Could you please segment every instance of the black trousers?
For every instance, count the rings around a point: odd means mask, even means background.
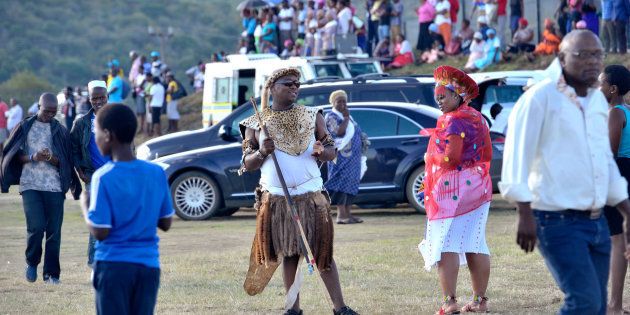
[[[616,32],[617,42],[618,52],[621,54],[625,54],[627,51],[627,38],[626,29],[628,22],[629,21],[615,21],[613,22],[615,34]]]
[[[97,261],[95,265],[93,281],[93,286],[95,290],[96,300],[96,308],[97,314],[109,314],[124,315],[128,314],[141,315],[149,315],[153,314],[157,299],[160,279],[160,269],[156,268],[151,268],[140,264],[121,262]]]
[[[60,258],[61,228],[62,226],[64,209],[64,194],[60,192],[51,192],[32,190],[27,190],[22,193],[23,205],[26,219],[27,233],[26,263],[31,266],[37,266],[41,262],[42,250],[42,241],[45,235],[45,253],[43,270],[43,274],[56,278],[60,277]]]

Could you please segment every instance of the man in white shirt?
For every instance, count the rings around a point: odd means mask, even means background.
[[[160,116],[161,116],[162,109],[165,99],[165,88],[160,82],[159,77],[152,77],[153,83],[149,91],[149,97],[150,101],[149,103],[151,110],[151,118],[154,135],[160,136],[161,134]]]
[[[603,65],[604,52],[598,37],[590,31],[578,30],[568,34],[562,42],[556,65],[562,69],[547,79],[530,88],[517,102],[509,118],[503,161],[502,181],[498,185],[504,198],[517,203],[518,215],[517,243],[526,253],[533,251],[538,239],[538,247],[554,279],[566,296],[560,314],[605,314],[611,244],[607,222],[600,209],[606,204],[616,206],[625,218],[624,232],[628,240],[630,209],[626,180],[621,176],[611,153],[607,127],[608,109],[605,97],[595,86]],[[630,246],[625,256],[630,257]]]
[[[23,117],[23,110],[15,98],[11,98],[10,101],[10,110],[4,113],[7,119],[7,129],[9,133],[22,121]]]
[[[295,13],[293,7],[289,6],[288,0],[282,0],[282,7],[278,14],[279,22],[280,39],[280,43],[284,43],[288,39],[294,42],[292,35],[293,26],[293,22]]]

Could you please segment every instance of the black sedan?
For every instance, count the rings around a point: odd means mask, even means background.
[[[359,194],[355,200],[355,204],[391,204],[407,202],[419,211],[424,212],[422,201],[417,199],[416,192],[424,175],[424,164],[423,157],[428,144],[428,137],[418,135],[421,129],[434,127],[441,112],[434,108],[422,105],[402,103],[350,103],[348,106],[353,117],[369,137],[371,145],[367,154],[367,171],[360,184]],[[258,184],[260,172],[248,172],[238,177],[242,151],[239,137],[237,142],[184,152],[159,158],[154,161],[163,167],[167,174],[177,215],[183,219],[200,220],[213,216],[230,215],[242,207],[251,207],[254,201],[254,190]],[[329,110],[331,106],[325,106],[324,111]],[[501,154],[496,154],[500,160]]]

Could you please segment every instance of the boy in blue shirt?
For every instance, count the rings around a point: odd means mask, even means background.
[[[97,314],[153,314],[159,286],[160,273],[157,228],[167,232],[170,228],[173,211],[167,180],[163,170],[155,164],[135,159],[131,146],[137,127],[137,123],[134,113],[125,105],[110,105],[99,110],[95,122],[96,132],[95,139],[100,152],[105,156],[111,156],[112,160],[97,170],[92,177],[90,197],[83,195],[83,213],[91,233],[97,240],[94,258],[95,262],[93,283],[96,293],[96,306]]]

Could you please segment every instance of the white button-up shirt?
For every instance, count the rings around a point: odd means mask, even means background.
[[[546,79],[526,91],[514,106],[509,118],[503,158],[502,176],[499,188],[504,199],[515,202],[530,202],[533,209],[550,211],[570,209],[579,210],[589,210],[601,208],[605,205],[615,205],[628,198],[626,181],[620,174],[611,151],[608,133],[608,105],[604,96],[598,89],[589,88],[586,98],[578,98],[574,89],[566,84],[561,71],[555,71],[551,78]],[[555,66],[560,66],[556,59]]]

